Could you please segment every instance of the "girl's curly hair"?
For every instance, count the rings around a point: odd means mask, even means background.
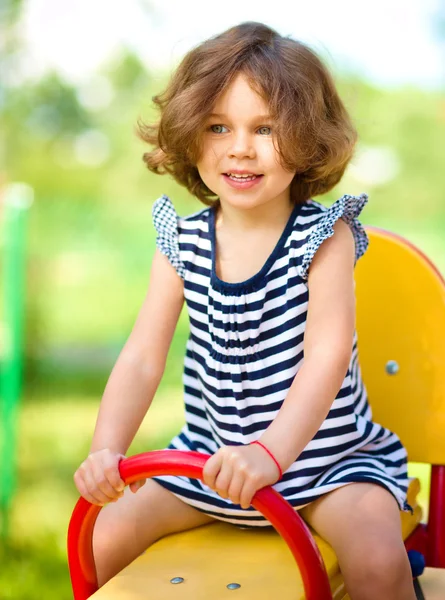
[[[196,167],[200,152],[200,143],[204,125],[217,98],[240,72],[245,75],[253,89],[266,100],[275,123],[276,143],[283,168],[296,172],[291,185],[291,198],[298,203],[327,192],[339,182],[352,156],[357,136],[348,114],[337,92],[332,76],[316,54],[304,44],[279,34],[263,23],[247,22],[231,28],[197,46],[186,55],[174,73],[166,90],[152,99],[161,111],[158,123],[148,124],[138,121],[138,135],[155,148],[142,156],[149,170],[157,174],[170,173],[174,179],[208,206],[218,199],[202,180]]]

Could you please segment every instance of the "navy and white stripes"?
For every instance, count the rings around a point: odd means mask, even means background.
[[[340,217],[351,226],[356,245],[356,260],[365,252],[368,242],[366,235],[357,218],[367,200],[364,196],[343,196],[328,209],[312,200],[296,205],[275,248],[261,270],[248,280],[238,283],[227,283],[218,278],[215,269],[215,213],[213,208],[206,208],[186,218],[179,218],[170,200],[165,195],[156,201],[153,210],[154,223],[158,233],[157,245],[184,280],[184,291],[190,322],[190,336],[187,344],[183,375],[186,423],[181,432],[171,441],[170,448],[213,453],[222,445],[247,444],[259,438],[277,414],[302,363],[304,335],[308,304],[307,272],[312,259],[321,243],[333,234],[333,226]],[[297,460],[274,487],[296,508],[300,508],[326,492],[355,481],[370,481],[386,487],[404,510],[408,484],[406,451],[395,434],[373,422],[359,367],[356,335],[349,368],[343,383],[322,426]],[[156,477],[157,481],[194,507],[220,519],[245,526],[269,524],[255,509],[244,510],[219,496],[199,481],[181,477]]]

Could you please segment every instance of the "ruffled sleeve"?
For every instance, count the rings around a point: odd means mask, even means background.
[[[368,246],[368,237],[363,227],[357,218],[368,201],[368,197],[365,193],[358,196],[345,195],[333,203],[331,207],[325,209],[309,234],[302,260],[299,269],[299,273],[303,280],[307,280],[309,267],[316,252],[322,243],[334,234],[333,226],[339,218],[342,218],[351,228],[355,242],[355,263],[364,254]]]
[[[157,234],[156,241],[156,245],[160,252],[166,256],[181,278],[185,279],[185,267],[180,257],[178,225],[178,216],[174,207],[170,199],[165,194],[154,202],[152,213],[153,221]]]

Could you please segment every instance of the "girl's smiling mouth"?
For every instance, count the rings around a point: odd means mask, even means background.
[[[232,187],[236,189],[248,189],[256,185],[262,180],[263,174],[258,174],[246,171],[230,171],[222,174],[225,181]]]

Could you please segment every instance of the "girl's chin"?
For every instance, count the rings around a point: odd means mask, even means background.
[[[237,194],[236,196],[226,195],[220,195],[220,202],[223,207],[225,206],[230,207],[233,209],[242,210],[248,210],[256,208],[266,203],[261,198],[249,196],[242,196]]]

